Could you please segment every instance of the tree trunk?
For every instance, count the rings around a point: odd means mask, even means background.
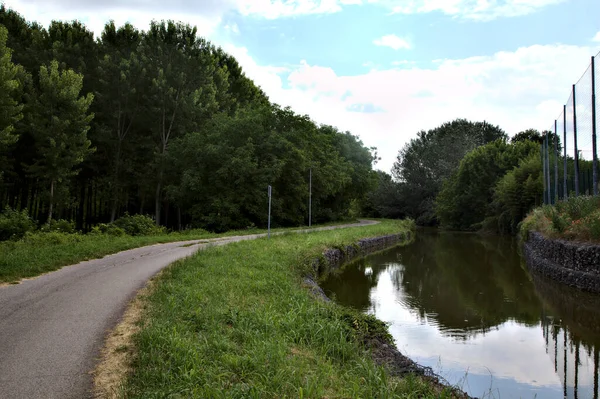
[[[51,181],[50,194],[50,198],[49,211],[47,223],[49,224],[52,219],[53,213],[53,201],[54,189],[55,181],[53,180]]]
[[[161,180],[159,177],[159,181],[157,185],[155,197],[155,221],[157,226],[160,226],[161,206],[160,196],[161,192]]]
[[[182,230],[181,219],[181,209],[182,208],[178,207],[178,230],[180,231]]]
[[[113,191],[112,206],[110,220],[111,224],[115,220],[116,216],[118,201],[118,185],[120,168],[120,164],[121,144],[122,146],[121,140],[119,140],[117,150],[116,158],[116,162],[113,180]]]

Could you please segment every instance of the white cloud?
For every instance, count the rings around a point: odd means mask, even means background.
[[[298,15],[321,14],[334,13],[342,10],[342,5],[357,4],[361,4],[362,0],[235,0],[237,4],[237,9],[244,15],[257,15],[269,19],[273,19]]]
[[[376,68],[357,76],[340,76],[331,68],[301,62],[292,68],[283,69],[258,65],[244,48],[226,47],[239,61],[248,76],[261,86],[273,101],[283,106],[291,106],[297,113],[310,115],[316,122],[330,124],[359,135],[367,146],[377,146],[383,159],[377,166],[383,170],[389,171],[400,148],[421,129],[429,129],[456,118],[464,118],[498,124],[511,135],[528,128],[548,129],[561,112],[570,91],[571,85],[587,68],[592,48],[562,45],[536,45],[509,52],[499,52],[493,55],[454,60],[441,60],[429,69],[413,67],[382,70]],[[357,111],[365,104],[379,112],[363,113]],[[282,72],[289,72],[285,86]]]
[[[374,40],[373,43],[378,46],[382,46],[389,47],[395,50],[404,49],[410,49],[411,45],[406,39],[399,37],[394,34],[388,34],[390,35],[385,35],[380,38]]]
[[[594,37],[592,40],[595,42],[600,42],[600,30]]]
[[[235,34],[239,34],[240,32],[239,27],[235,22],[231,24],[227,24],[224,26],[225,30],[229,31]]]
[[[441,12],[448,15],[476,20],[490,20],[501,17],[512,17],[521,16],[533,13],[545,7],[561,3],[568,0],[407,0],[403,1],[398,5],[396,1],[390,0],[368,0],[371,2],[376,2],[389,7],[394,13],[409,14],[437,12]]]
[[[221,23],[222,8],[216,6],[212,7],[210,2],[205,2],[204,6],[195,8],[191,7],[187,8],[179,3],[172,7],[165,8],[158,2],[150,1],[145,7],[140,7],[137,2],[129,3],[124,3],[113,0],[103,3],[103,7],[96,7],[100,2],[93,2],[62,0],[62,6],[57,2],[51,2],[39,0],[4,0],[7,7],[15,10],[28,20],[38,22],[44,26],[48,26],[52,20],[78,20],[85,24],[98,38],[108,20],[114,20],[117,27],[128,21],[142,31],[148,29],[151,20],[169,20],[182,21],[198,28],[198,34],[205,37],[209,37]]]

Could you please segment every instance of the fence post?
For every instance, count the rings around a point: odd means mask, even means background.
[[[546,204],[547,198],[547,194],[546,173],[546,169],[545,154],[544,156],[545,150],[545,139],[543,139],[543,140],[540,147],[541,154],[541,158],[543,169],[543,177],[542,179],[544,188],[543,193],[543,203]]]
[[[568,185],[567,181],[568,175],[567,150],[567,140],[566,117],[566,105],[563,105],[563,140],[564,154],[563,158],[564,166],[564,174],[563,178],[564,182],[564,194],[563,198],[565,201],[568,197]]]
[[[268,187],[268,237],[270,240],[271,232],[271,206],[272,188],[270,184]]]
[[[592,91],[592,136],[593,158],[593,193],[595,196],[598,195],[598,170],[597,163],[598,165],[597,152],[596,117],[596,107],[595,66],[595,58],[593,55],[591,59]]]
[[[555,120],[554,125],[554,150],[555,164],[554,166],[555,176],[554,186],[555,190],[554,201],[555,205],[557,203],[559,199],[558,188],[558,160],[559,154],[558,145],[557,122],[557,120]]]
[[[547,202],[550,206],[552,204],[551,195],[551,190],[550,169],[550,159],[549,161],[550,149],[549,134],[546,134],[546,145],[545,152],[546,164],[546,168],[547,176],[546,174],[547,184]]]
[[[574,83],[573,88],[573,113],[574,135],[574,174],[575,196],[579,196],[579,159],[577,139],[577,123],[576,100],[576,86]]]

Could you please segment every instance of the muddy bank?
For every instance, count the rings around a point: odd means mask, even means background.
[[[448,382],[441,377],[435,374],[431,368],[422,366],[402,354],[396,347],[387,330],[387,325],[374,317],[365,315],[365,322],[371,324],[368,334],[362,338],[362,342],[369,351],[376,364],[385,367],[391,375],[400,377],[410,374],[419,375],[438,387],[440,391],[451,388],[454,398],[472,398],[465,393],[457,389],[452,388]],[[414,232],[409,232],[359,240],[356,244],[338,248],[333,248],[326,251],[318,258],[313,261],[312,265],[313,273],[304,278],[304,284],[318,300],[331,301],[318,284],[319,280],[355,259],[399,245],[409,244],[414,239]]]
[[[524,245],[524,253],[527,265],[529,269],[561,283],[589,292],[600,293],[600,246],[596,245],[560,240],[546,239],[542,234],[535,232],[529,232],[527,240]]]

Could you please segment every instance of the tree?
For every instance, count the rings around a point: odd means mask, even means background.
[[[519,142],[511,145],[507,143],[506,139],[500,139],[483,146],[479,147],[470,152],[464,157],[455,173],[444,183],[443,187],[435,201],[435,210],[442,227],[451,229],[464,230],[475,230],[480,228],[481,224],[489,213],[489,208],[493,198],[493,189],[501,178],[509,171],[518,165],[520,161],[539,151],[539,145],[531,141]]]
[[[418,224],[427,225],[437,224],[434,208],[434,199],[441,189],[443,182],[449,178],[456,169],[466,153],[480,146],[498,139],[506,139],[506,134],[498,126],[494,126],[484,122],[471,122],[464,119],[458,119],[428,131],[422,131],[401,149],[392,170],[392,175],[401,185],[401,191],[405,194],[404,209],[408,215],[415,219]]]
[[[99,63],[99,75],[98,90],[96,94],[96,107],[99,111],[96,116],[98,134],[98,139],[104,146],[109,159],[111,177],[109,182],[111,193],[111,223],[115,220],[118,206],[121,201],[123,189],[122,185],[123,159],[123,153],[131,153],[126,139],[131,136],[134,124],[139,115],[141,104],[141,86],[145,78],[145,70],[140,61],[137,51],[141,38],[140,33],[132,25],[127,24],[117,29],[112,21],[106,25],[102,35],[102,40],[104,56]]]
[[[517,233],[517,226],[525,217],[530,210],[542,203],[542,198],[544,185],[542,181],[542,167],[539,154],[535,151],[526,158],[522,159],[517,167],[507,173],[499,180],[494,189],[493,200],[490,206],[490,212],[484,223],[484,228],[500,233],[509,233],[513,234]]]
[[[206,56],[206,42],[202,39],[197,38],[197,30],[187,25],[177,24],[172,21],[157,23],[153,21],[142,42],[142,52],[143,60],[151,79],[148,95],[148,118],[154,119],[150,129],[158,139],[155,164],[156,172],[155,215],[157,226],[161,221],[161,204],[162,200],[166,157],[169,145],[173,138],[186,131],[195,131],[202,120],[208,118],[216,108],[215,89],[212,78],[214,67]]]
[[[29,166],[29,172],[35,176],[49,182],[50,192],[48,221],[52,220],[55,186],[66,178],[78,173],[77,167],[93,149],[86,135],[94,115],[87,112],[92,102],[93,95],[79,96],[83,83],[83,77],[72,70],[61,70],[57,61],[52,61],[49,66],[41,66],[39,73],[39,89],[34,102],[29,110],[29,120],[35,141],[37,153],[35,163]]]
[[[528,129],[518,133],[511,138],[511,143],[521,142],[526,141],[531,141],[536,142],[540,144],[543,142],[544,138],[538,130],[532,129]]]
[[[24,105],[20,104],[18,95],[22,85],[18,76],[23,74],[23,69],[15,65],[11,62],[11,50],[6,45],[8,34],[7,29],[0,25],[0,156],[13,144],[17,142],[18,136],[15,132],[15,125],[23,116],[21,111]],[[4,162],[0,162],[1,170],[5,170]],[[2,177],[2,172],[0,172],[0,180]]]

